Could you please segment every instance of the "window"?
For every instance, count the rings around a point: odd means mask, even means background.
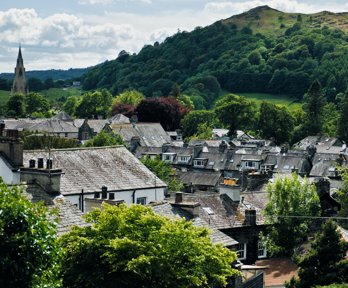
[[[238,256],[238,259],[243,260],[247,259],[246,258],[246,243],[240,243],[237,245],[237,249],[236,252]]]
[[[145,205],[146,205],[146,197],[140,197],[136,199],[136,204]]]
[[[179,156],[178,158],[178,162],[181,163],[188,163],[191,157],[189,156]]]
[[[199,167],[204,168],[205,164],[205,159],[195,159],[194,161],[194,165],[195,167]]]
[[[65,133],[65,137],[68,137],[68,133]]]
[[[166,162],[172,163],[174,159],[175,155],[174,153],[163,153],[162,156],[162,160]]]
[[[258,258],[265,258],[267,257],[267,253],[266,246],[265,247],[264,243],[260,242],[258,242]]]

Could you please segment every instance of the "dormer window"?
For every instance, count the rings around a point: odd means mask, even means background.
[[[190,161],[191,157],[192,156],[178,156],[178,163],[181,163],[186,164]]]
[[[173,163],[174,159],[176,154],[174,153],[163,153],[162,156],[162,161],[164,161],[168,163]]]
[[[199,168],[204,168],[206,163],[206,159],[202,159],[198,158],[199,159],[194,159],[194,164],[193,162],[194,167]]]

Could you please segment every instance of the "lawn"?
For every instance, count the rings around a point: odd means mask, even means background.
[[[302,107],[302,103],[297,101],[295,99],[285,95],[280,95],[261,93],[238,93],[238,95],[243,96],[253,101],[258,105],[260,105],[262,101],[266,101],[274,104],[287,106],[286,107],[290,110],[294,110]]]
[[[8,99],[10,96],[10,91],[0,90],[0,104],[2,104],[6,103]]]
[[[50,88],[50,89],[39,92],[43,95],[50,101],[55,101],[64,102],[66,98],[67,98],[70,96],[80,96],[81,94],[80,90],[79,90],[75,88]]]

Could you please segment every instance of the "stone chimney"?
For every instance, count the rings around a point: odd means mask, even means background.
[[[3,123],[1,123],[0,126],[0,130],[2,134],[0,134],[0,152],[2,152],[8,159],[13,166],[19,167],[23,166],[23,144],[21,140],[19,139],[17,130],[12,130],[10,131],[14,133],[8,133],[9,135],[4,136],[5,132],[5,127]]]
[[[202,151],[203,150],[203,146],[201,145],[195,145],[193,148],[194,151],[192,152],[194,153],[193,158],[197,158]]]
[[[169,149],[171,145],[168,143],[164,143],[162,146],[162,147],[161,151],[162,149],[162,153],[166,153]]]
[[[252,226],[256,226],[256,210],[254,209],[248,209],[246,210],[245,211],[245,219],[243,224],[245,225]]]
[[[176,192],[175,197],[175,201],[170,203],[173,207],[178,207],[187,212],[191,214],[192,217],[198,217],[199,215],[199,211],[200,203],[196,202],[186,201],[184,201],[182,192]]]
[[[140,140],[139,136],[133,136],[130,141],[130,144],[129,151],[133,153],[133,152],[137,151],[136,150],[140,145]]]
[[[219,151],[220,153],[224,153],[225,151],[228,147],[227,143],[223,140],[222,140],[219,146]]]

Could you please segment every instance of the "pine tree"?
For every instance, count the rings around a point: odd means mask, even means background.
[[[343,140],[347,143],[348,143],[348,124],[347,126],[348,120],[348,91],[346,91],[346,92],[342,100],[341,99],[340,112],[340,116],[338,122],[337,133],[337,137]]]

